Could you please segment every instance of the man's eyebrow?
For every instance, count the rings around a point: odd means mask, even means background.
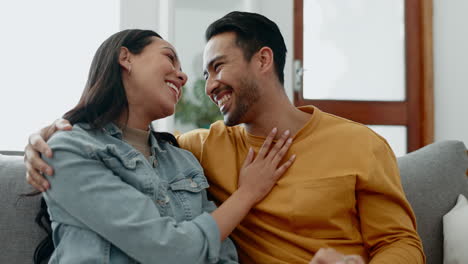
[[[208,69],[211,68],[214,63],[218,60],[224,59],[227,56],[223,55],[219,55],[215,57],[210,60],[207,64],[207,65],[204,70],[203,73],[204,76],[208,74]]]

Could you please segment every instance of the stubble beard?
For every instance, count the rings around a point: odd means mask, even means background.
[[[240,89],[237,94],[235,100],[236,98],[235,104],[233,108],[231,113],[224,115],[224,122],[226,126],[234,126],[239,124],[243,122],[242,120],[253,104],[254,104],[258,101],[260,97],[257,84],[255,81],[247,78],[242,78],[239,84]]]

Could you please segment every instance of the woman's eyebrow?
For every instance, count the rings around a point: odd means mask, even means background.
[[[175,56],[176,60],[180,61],[179,60],[179,59],[177,55],[177,54],[174,49],[168,46],[161,47],[164,49],[168,49],[172,51],[172,52]]]
[[[177,54],[174,49],[168,46],[165,46],[161,48],[166,49],[167,49],[171,50],[175,57],[175,58],[179,63],[180,65],[180,61],[177,55]],[[179,70],[182,71],[182,67],[180,67]]]

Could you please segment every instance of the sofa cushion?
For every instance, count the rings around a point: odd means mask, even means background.
[[[468,245],[467,241],[468,235],[468,201],[463,195],[459,195],[457,203],[453,209],[443,217],[444,248],[444,264],[459,264],[468,263]]]
[[[443,260],[443,232],[442,217],[453,208],[456,203],[458,195],[462,194],[468,197],[468,180],[466,174],[468,167],[468,158],[465,145],[459,141],[443,141],[434,143],[397,159],[399,165],[403,187],[407,197],[417,217],[417,228],[422,240],[424,249],[427,259],[427,264],[440,264]]]
[[[0,255],[0,263],[15,263],[32,263],[34,251],[39,242],[45,237],[46,233],[35,224],[34,219],[37,212],[40,206],[40,195],[32,197],[20,197],[20,194],[30,193],[34,190],[26,183],[25,176],[25,169],[22,156],[8,156],[0,154],[0,194],[1,198],[0,209],[0,248],[2,253]]]

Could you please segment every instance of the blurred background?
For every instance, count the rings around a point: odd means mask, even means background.
[[[218,0],[99,0],[61,1],[57,0],[37,1],[0,1],[0,23],[2,59],[0,65],[0,113],[1,119],[0,150],[23,150],[28,135],[58,118],[77,103],[85,83],[91,59],[100,43],[112,34],[122,29],[139,28],[155,30],[176,47],[184,70],[189,76],[183,99],[178,106],[176,115],[156,122],[157,130],[181,133],[197,128],[208,128],[210,123],[221,118],[217,109],[204,95],[204,81],[202,75],[202,53],[205,42],[204,31],[210,23],[231,11],[238,10],[261,13],[277,23],[284,36],[288,50],[285,72],[285,88],[290,99],[297,105],[313,104],[324,110],[368,125],[387,139],[398,157],[431,142],[447,139],[459,139],[468,145],[468,110],[465,104],[468,99],[468,26],[468,1],[462,0],[247,0],[238,1]]]

